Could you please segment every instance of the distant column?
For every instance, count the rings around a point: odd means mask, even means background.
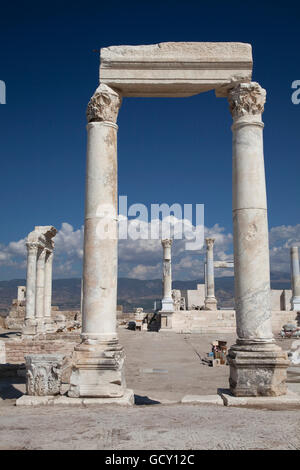
[[[49,302],[50,304],[50,316],[51,314],[51,291],[52,269],[52,254],[54,245],[53,238],[58,231],[52,226],[35,226],[34,230],[28,234],[26,243],[27,249],[27,276],[26,299],[26,307],[25,320],[22,332],[23,335],[32,338],[37,334],[46,332],[44,326],[45,320],[49,314]]]
[[[294,246],[290,248],[291,260],[291,277],[292,293],[292,297],[291,302],[292,310],[299,311],[300,311],[300,280],[299,263],[299,259],[298,246]]]
[[[52,320],[51,319],[51,315],[52,293],[52,275],[53,255],[53,251],[47,251],[46,257],[45,260],[45,268],[44,291],[44,318],[47,323]]]
[[[18,286],[17,289],[17,298],[18,302],[24,302],[26,299],[26,287],[24,286]]]
[[[163,291],[162,308],[162,312],[166,311],[169,312],[173,312],[174,308],[172,296],[172,281],[171,258],[171,253],[172,239],[165,239],[161,241],[163,248]]]
[[[35,310],[36,288],[36,273],[37,257],[38,247],[36,243],[26,243],[27,251],[27,268],[26,291],[26,296],[25,319],[25,325],[29,326],[31,322],[34,323],[35,319]]]
[[[217,310],[217,301],[215,297],[214,274],[214,255],[213,250],[215,239],[213,238],[206,238],[206,287],[205,310]]]
[[[39,248],[38,253],[37,259],[36,282],[36,296],[35,311],[35,315],[37,322],[37,332],[42,332],[44,324],[44,296],[45,274],[45,266],[46,250],[43,248]]]

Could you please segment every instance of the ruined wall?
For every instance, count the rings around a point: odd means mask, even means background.
[[[5,344],[5,357],[6,363],[14,364],[21,363],[25,362],[24,356],[28,354],[37,354],[46,353],[44,354],[60,353],[66,355],[71,355],[78,341],[52,340],[51,341],[47,340],[30,341],[28,340],[8,340],[6,341],[1,341],[2,350],[4,348],[3,344]]]
[[[236,333],[236,327],[235,310],[218,310],[216,311],[192,310],[190,311],[185,311],[175,312],[172,316],[172,329],[178,332],[211,333]],[[278,334],[284,324],[289,323],[300,324],[300,318],[295,311],[272,311],[272,326],[273,334]]]

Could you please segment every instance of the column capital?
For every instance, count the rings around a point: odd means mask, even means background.
[[[162,239],[161,241],[162,245],[164,248],[168,247],[172,247],[171,246],[173,242],[173,240],[171,239]]]
[[[297,254],[298,256],[298,246],[291,246],[290,249],[290,253],[293,254]]]
[[[242,117],[260,115],[264,112],[264,105],[266,101],[266,90],[261,87],[257,82],[251,82],[249,83],[240,83],[235,86],[228,91],[228,100],[231,114],[234,120]]]
[[[206,243],[207,249],[212,249],[214,245],[215,239],[216,238],[207,238],[205,239]]]
[[[121,106],[122,98],[121,94],[117,91],[104,84],[101,83],[90,100],[88,104],[86,114],[88,122],[101,122],[106,121],[116,123],[120,106]]]
[[[38,246],[39,247],[37,243],[30,242],[26,242],[27,252],[30,253],[34,253],[36,254],[38,250]]]

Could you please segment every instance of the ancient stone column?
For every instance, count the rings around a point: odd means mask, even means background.
[[[38,251],[37,258],[36,281],[36,295],[35,312],[35,316],[37,323],[37,332],[44,332],[44,305],[45,303],[44,298],[45,288],[44,290],[45,284],[45,268],[46,250],[43,248],[39,248]]]
[[[271,325],[270,280],[268,230],[266,192],[263,149],[263,125],[261,117],[264,107],[266,93],[257,82],[238,84],[229,91],[228,98],[233,121],[233,213],[234,247],[235,296],[237,330],[237,342],[230,349],[228,358],[230,366],[230,389],[235,396],[273,396],[286,394],[286,369],[289,363],[287,356],[274,342]]]
[[[52,275],[53,255],[53,251],[47,251],[45,261],[45,267],[44,290],[44,317],[45,323],[51,323],[51,315],[52,293]]]
[[[171,253],[172,239],[165,239],[161,241],[163,248],[163,292],[162,307],[162,311],[169,311],[173,312],[174,308],[172,296],[172,280],[171,257]]]
[[[290,248],[291,260],[291,275],[292,295],[291,304],[292,310],[299,311],[300,311],[300,280],[299,263],[299,259],[298,246],[294,246]]]
[[[36,243],[26,243],[27,251],[27,264],[26,287],[26,298],[25,317],[25,321],[23,329],[23,334],[34,334],[36,321],[35,320],[35,312],[36,290],[36,273],[37,257],[38,247]]]
[[[100,84],[90,101],[87,110],[88,130],[87,155],[85,223],[84,239],[83,284],[82,342],[75,350],[73,371],[71,377],[69,396],[74,397],[119,397],[124,395],[126,385],[123,372],[124,353],[123,348],[119,345],[116,328],[117,288],[117,247],[118,241],[117,210],[117,127],[116,122],[121,101],[121,97],[117,91],[113,90],[106,85]]]
[[[18,286],[17,289],[17,298],[18,302],[24,302],[26,299],[26,287],[24,286]]]
[[[214,259],[213,248],[215,240],[214,238],[206,238],[206,287],[205,310],[217,310],[217,301],[215,297],[214,272]]]

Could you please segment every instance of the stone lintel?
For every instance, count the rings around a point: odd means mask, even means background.
[[[207,91],[215,89],[217,96],[226,96],[227,90],[231,83],[251,81],[253,61],[251,45],[246,43],[228,42],[168,42],[150,45],[130,46],[124,45],[102,48],[100,52],[100,82],[119,90],[124,97],[182,97],[195,95]]]

